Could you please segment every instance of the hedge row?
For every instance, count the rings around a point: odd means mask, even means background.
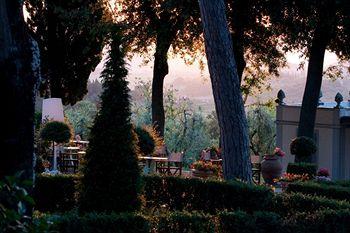
[[[266,209],[271,203],[273,194],[268,188],[261,186],[253,186],[245,184],[241,182],[223,182],[210,180],[206,180],[171,177],[150,176],[148,177],[144,177],[145,184],[144,193],[147,203],[147,207],[165,207],[170,210],[187,210],[191,211],[194,210],[203,211],[207,213],[214,213],[221,210],[232,210],[241,209],[245,211],[250,212]]]
[[[177,233],[185,233],[189,232],[204,233],[220,232],[225,233],[247,233],[252,232],[267,233],[271,232],[278,233],[292,233],[296,232],[301,233],[335,233],[345,233],[350,232],[350,210],[323,210],[310,213],[300,212],[287,217],[283,217],[275,213],[269,212],[261,212],[247,213],[242,211],[230,212],[221,212],[216,215],[204,215],[199,213],[177,212],[170,213],[150,218],[139,214],[89,214],[82,216],[72,213],[60,216],[52,216],[47,218],[53,223],[49,229],[54,232],[69,233],[122,233],[126,232],[145,233],[164,233],[168,232]]]
[[[313,212],[317,210],[330,209],[335,210],[350,209],[350,203],[346,201],[342,201],[329,199],[322,197],[309,195],[305,195],[300,193],[291,193],[289,194],[286,193],[282,194],[273,196],[273,203],[267,210],[274,212],[283,216],[287,215],[291,215],[300,212]]]
[[[340,200],[350,200],[350,188],[337,185],[333,185],[325,183],[309,182],[295,182],[297,183],[292,183],[288,185],[287,190],[287,192],[296,192],[313,195],[322,196],[329,198]]]
[[[81,177],[76,175],[38,175],[35,180],[35,185],[33,195],[35,202],[35,206],[36,210],[43,212],[61,212],[68,211],[74,208],[77,204],[78,186],[80,182]]]
[[[224,182],[195,179],[189,179],[174,177],[167,177],[152,176],[148,177],[144,177],[144,198],[146,201],[146,209],[164,209],[172,211],[200,211],[213,214],[225,210],[229,211],[242,210],[251,213],[255,211],[270,211],[275,212],[281,215],[304,211],[312,211],[324,208],[337,210],[350,208],[349,202],[328,199],[320,196],[335,197],[337,194],[339,198],[342,192],[331,189],[332,186],[324,185],[323,190],[328,190],[329,195],[325,195],[325,191],[312,192],[308,190],[309,186],[316,187],[321,184],[305,183],[293,183],[289,185],[288,190],[290,194],[273,195],[271,191],[267,188],[259,186],[252,186],[239,182]],[[62,212],[72,210],[77,206],[78,186],[80,177],[71,175],[63,175],[59,176],[37,176],[34,197],[36,203],[35,208],[42,212]],[[301,192],[307,194],[317,194],[318,196],[305,195],[292,192]],[[339,190],[347,189],[340,186]]]

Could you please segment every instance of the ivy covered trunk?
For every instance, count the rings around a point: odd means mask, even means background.
[[[223,167],[225,179],[239,179],[250,182],[252,177],[251,170],[251,165],[249,153],[249,141],[247,129],[247,123],[240,87],[240,83],[235,62],[232,46],[231,37],[229,31],[225,14],[225,5],[224,0],[200,0],[201,17],[203,22],[206,51],[215,103],[220,129],[222,150],[223,152]]]
[[[0,0],[0,84],[1,88],[2,112],[1,142],[0,165],[0,179],[5,176],[14,174],[19,171],[23,171],[23,179],[31,179],[33,178],[34,120],[35,86],[37,82],[36,76],[33,72],[32,67],[37,64],[40,60],[33,60],[31,48],[36,44],[30,38],[24,21],[23,14],[22,1],[6,0]]]

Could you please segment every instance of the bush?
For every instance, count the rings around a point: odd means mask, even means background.
[[[317,151],[317,147],[313,139],[303,136],[302,137],[298,137],[292,140],[291,144],[290,145],[290,150],[291,154],[296,155],[298,158],[303,159],[304,159],[310,156],[316,152]]]
[[[314,196],[297,193],[293,193],[289,194],[285,194],[275,195],[273,199],[273,204],[271,205],[269,210],[281,215],[292,215],[298,212],[312,212],[316,210],[325,209],[327,208],[335,210],[348,209],[350,208],[350,203],[344,201],[340,201],[328,199],[323,197]]]
[[[307,174],[310,178],[315,177],[317,170],[317,166],[316,164],[308,163],[289,163],[287,167],[287,173],[293,174],[304,175],[302,174]]]
[[[171,210],[186,210],[190,211],[194,210],[203,211],[209,213],[214,213],[219,210],[230,210],[241,209],[250,212],[266,209],[271,204],[272,196],[272,192],[268,188],[260,186],[254,186],[243,183],[237,181],[233,182],[224,182],[209,180],[192,179],[176,177],[166,177],[151,176],[147,177],[144,177],[145,187],[145,191],[144,192],[148,207],[159,207],[164,205]]]
[[[46,141],[50,141],[58,143],[64,143],[68,142],[71,137],[71,129],[66,123],[57,121],[52,121],[47,123],[46,123],[41,130],[40,135],[41,139],[45,140]]]
[[[284,228],[285,232],[318,233],[320,232],[325,233],[345,233],[350,232],[350,210],[320,210],[322,211],[317,211],[313,213],[298,213],[287,218],[284,222]]]
[[[20,178],[22,173],[19,173],[14,176],[10,176],[4,177],[4,179],[0,181],[0,232],[9,233],[15,232],[16,233],[29,232],[31,225],[31,218],[28,213],[28,209],[32,207],[34,203],[33,199],[29,195],[27,191],[30,189],[32,184],[31,181],[24,181]]]
[[[203,233],[207,233],[214,232],[215,227],[214,223],[209,215],[204,215],[196,212],[192,213],[184,212],[174,212],[169,214],[160,216],[157,220],[158,223],[156,228],[158,233],[166,233],[170,232],[175,233],[183,233],[190,232]]]
[[[103,79],[103,86],[104,90],[101,97],[102,102],[100,111],[95,120],[93,128],[91,130],[90,144],[86,154],[86,165],[84,171],[84,176],[82,182],[82,189],[80,207],[80,211],[85,212],[124,212],[136,210],[140,208],[139,192],[141,191],[141,180],[137,156],[137,139],[132,127],[130,120],[131,115],[130,111],[129,94],[129,90],[125,78],[127,74],[124,59],[124,53],[120,33],[113,30],[110,45],[109,55],[105,64],[105,67],[101,75]]]
[[[289,192],[296,192],[313,195],[322,196],[329,198],[341,200],[346,200],[350,201],[350,188],[339,186],[313,182],[297,182],[295,183],[290,183],[287,188],[288,193]]]
[[[274,232],[276,233],[281,232],[282,226],[282,222],[280,216],[274,213],[270,212],[256,212],[251,215],[241,211],[235,212],[224,212],[219,214],[219,220],[220,232],[225,233],[245,233],[258,232],[265,233]]]
[[[76,213],[72,212],[64,215],[56,216],[52,216],[48,219],[54,223],[51,230],[55,232],[66,233],[126,233],[130,232],[137,233],[150,233],[150,225],[149,221],[144,216],[136,214],[103,214],[91,213],[81,216]]]
[[[80,176],[74,175],[40,175],[36,177],[36,178],[33,196],[35,201],[35,209],[44,212],[62,212],[70,210],[76,207],[77,201],[77,186],[80,180]]]
[[[136,133],[138,138],[138,145],[140,149],[140,152],[145,156],[151,156],[153,153],[156,147],[161,145],[162,142],[160,137],[159,137],[157,133],[152,127],[148,127],[144,126],[145,127],[136,127],[135,130]]]

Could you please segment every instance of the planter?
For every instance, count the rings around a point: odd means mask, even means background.
[[[283,168],[279,158],[279,156],[273,155],[265,155],[264,158],[261,163],[261,169],[262,175],[264,179],[267,184],[272,184],[274,183],[274,179],[280,178],[282,174],[282,170]]]
[[[202,171],[194,169],[192,171],[192,175],[193,177],[202,178],[208,178],[213,177],[215,176],[213,172],[214,171]]]

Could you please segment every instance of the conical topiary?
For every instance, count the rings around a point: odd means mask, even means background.
[[[140,190],[140,175],[137,160],[137,140],[136,136],[133,132],[130,120],[130,115],[129,90],[125,78],[127,74],[124,59],[124,54],[121,37],[119,33],[113,33],[110,43],[109,55],[101,76],[103,80],[103,93],[101,97],[102,102],[100,111],[95,120],[94,125],[91,130],[90,143],[86,156],[86,164],[82,186],[82,192],[80,202],[80,211],[85,212],[91,211],[102,212],[120,212],[133,211],[139,209],[140,203],[138,195]]]

